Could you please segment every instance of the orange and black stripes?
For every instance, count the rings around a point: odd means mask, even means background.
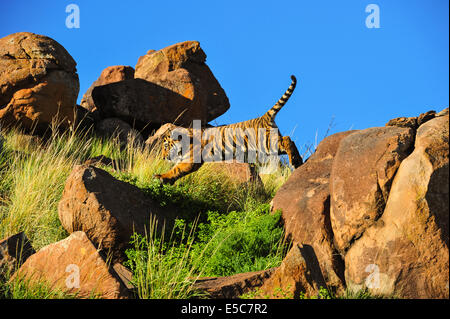
[[[205,130],[211,129],[216,130],[213,135],[221,138],[221,160],[224,160],[225,152],[231,150],[235,155],[237,147],[244,149],[247,157],[250,146],[249,143],[249,137],[245,134],[237,140],[236,128],[245,131],[249,129],[256,133],[256,144],[260,139],[260,130],[264,129],[264,148],[267,153],[271,147],[269,147],[271,130],[277,128],[274,119],[277,113],[287,102],[295,89],[297,81],[294,75],[291,76],[292,81],[289,87],[284,94],[273,107],[262,116],[258,118],[246,121],[218,127],[205,129],[202,130],[202,134],[205,139],[202,138],[200,151],[203,151],[205,147],[210,141],[210,137],[206,138]],[[188,136],[191,141],[189,152],[190,162],[185,161],[177,164],[170,170],[164,174],[154,176],[159,179],[164,183],[172,183],[182,177],[199,169],[203,162],[203,157],[201,157],[201,163],[194,163],[194,146],[192,142],[194,134],[193,129],[189,128],[187,131]],[[290,163],[296,168],[303,163],[302,159],[295,145],[288,136],[281,136],[277,129],[278,138],[278,145],[277,143],[278,154],[288,154]],[[174,146],[175,142],[168,134],[165,138],[163,151],[162,156],[167,158],[171,148]],[[226,138],[231,134],[227,129],[233,129],[232,139]]]
[[[272,108],[266,112],[265,116],[272,120],[272,122],[274,118],[278,112],[287,102],[295,89],[297,81],[294,75],[292,75],[291,78],[292,81],[291,84],[284,94]]]

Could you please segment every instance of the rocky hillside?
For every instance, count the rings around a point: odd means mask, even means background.
[[[439,112],[429,111],[416,117],[392,119],[385,126],[336,133],[324,139],[304,164],[295,170],[276,192],[271,203],[272,215],[281,210],[285,239],[293,244],[279,266],[221,277],[195,278],[192,289],[207,292],[211,298],[235,298],[245,294],[268,298],[318,296],[324,289],[337,296],[353,291],[365,291],[375,296],[403,298],[449,298],[449,118],[448,108]],[[170,125],[189,125],[195,118],[207,123],[229,110],[228,98],[206,63],[206,56],[198,42],[192,41],[175,44],[157,51],[151,50],[138,59],[136,66],[111,66],[102,71],[98,78],[84,94],[80,105],[75,105],[80,89],[75,61],[61,45],[47,37],[25,32],[10,35],[0,40],[0,122],[3,132],[20,129],[37,148],[54,147],[45,142],[50,131],[79,131],[106,139],[117,138],[121,147],[142,152],[155,148],[163,131]],[[187,209],[178,202],[163,203],[126,178],[119,178],[113,174],[137,163],[118,162],[104,156],[84,157],[83,163],[74,161],[64,167],[70,171],[57,198],[57,222],[65,237],[35,250],[26,233],[6,231],[7,236],[0,243],[0,282],[17,278],[46,283],[63,291],[75,293],[77,297],[130,298],[134,296],[133,271],[126,267],[127,249],[134,234],[145,234],[150,222],[150,214],[161,225],[174,228]],[[268,185],[249,165],[237,163],[227,164],[212,164],[213,175],[227,175],[238,190],[254,185],[267,190]],[[7,151],[0,134],[0,155],[6,157]],[[9,200],[0,192],[0,208]],[[5,220],[0,213],[0,225],[5,226]],[[70,152],[81,152],[76,146]]]

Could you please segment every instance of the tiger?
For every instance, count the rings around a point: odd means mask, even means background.
[[[243,149],[247,156],[250,144],[249,138],[245,135],[240,141],[236,138],[226,140],[225,136],[227,131],[240,129],[242,130],[253,129],[257,132],[263,132],[266,136],[261,137],[257,135],[255,140],[259,141],[259,137],[264,138],[265,144],[269,139],[269,133],[276,131],[276,151],[277,155],[287,154],[291,165],[296,168],[303,164],[303,160],[299,153],[295,144],[289,136],[282,136],[278,130],[275,120],[276,115],[287,102],[291,96],[296,86],[297,82],[296,77],[292,75],[290,85],[281,98],[263,115],[257,118],[232,124],[209,128],[201,128],[201,137],[208,135],[206,131],[212,129],[216,130],[221,142],[221,152],[232,149],[234,153],[237,148]],[[180,178],[198,170],[205,162],[203,158],[198,161],[194,161],[194,149],[193,145],[194,133],[193,127],[185,129],[190,142],[189,149],[183,161],[177,164],[167,172],[162,174],[155,174],[154,178],[158,179],[164,184],[172,184]],[[179,140],[174,140],[170,130],[163,137],[161,156],[167,159]],[[210,138],[201,139],[197,151],[201,151],[205,150],[206,145],[212,142]],[[264,145],[264,149],[267,150],[267,145]]]

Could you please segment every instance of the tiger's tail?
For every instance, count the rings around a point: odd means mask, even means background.
[[[295,75],[291,75],[291,80],[292,80],[291,84],[284,94],[273,107],[266,112],[265,116],[267,116],[271,119],[273,120],[280,109],[286,104],[293,92],[296,86],[297,82]]]

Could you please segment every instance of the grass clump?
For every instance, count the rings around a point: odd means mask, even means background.
[[[11,280],[7,280],[0,284],[0,299],[76,299],[77,295],[66,292],[60,289],[55,289],[49,284],[43,281],[37,282],[15,276]]]
[[[208,212],[207,222],[203,223],[198,226],[197,240],[193,248],[193,254],[200,254],[207,246],[204,272],[205,276],[227,276],[239,273],[268,269],[279,265],[289,246],[284,241],[284,230],[281,224],[281,212],[270,214],[269,204],[261,204],[257,209],[246,212],[239,212],[233,211],[227,214],[221,214],[217,212]]]
[[[131,283],[136,289],[136,297],[140,299],[183,299],[203,296],[200,292],[196,291],[194,287],[195,280],[201,272],[201,265],[202,259],[200,255],[194,260],[190,254],[193,242],[193,236],[194,226],[188,234],[185,234],[186,228],[183,229],[181,238],[178,240],[173,236],[167,239],[164,236],[165,232],[158,233],[156,220],[155,219],[150,223],[149,235],[143,236],[135,233],[131,240],[132,248],[126,250],[127,260],[124,265],[129,267],[133,273],[133,279]]]

